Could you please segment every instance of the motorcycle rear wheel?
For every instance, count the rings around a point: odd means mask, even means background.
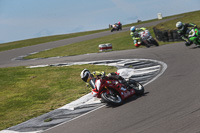
[[[102,100],[109,104],[117,106],[122,104],[123,102],[118,92],[111,89],[108,90],[113,94],[108,93],[110,94],[107,94],[107,92],[103,92],[101,95]]]

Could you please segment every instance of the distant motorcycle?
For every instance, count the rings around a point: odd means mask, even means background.
[[[140,41],[138,43],[139,45],[143,45],[149,48],[150,47],[154,45],[157,46],[159,46],[158,42],[152,37],[149,31],[150,30],[146,30],[142,31],[138,32],[140,33],[135,33],[139,35],[136,36],[140,37]]]
[[[116,31],[122,30],[122,25],[114,24],[115,25],[111,25],[111,29],[112,27],[111,32]]]
[[[134,80],[129,79],[129,81],[127,82],[129,85],[130,86],[129,89],[125,89],[128,87],[121,83],[120,82],[120,81],[116,79],[111,79],[105,76],[101,80],[101,85],[99,91],[95,92],[97,98],[101,98],[102,100],[103,101],[109,104],[114,105],[119,105],[123,104],[124,100],[133,96],[134,95],[143,95],[144,93],[144,89],[143,85],[138,82]]]

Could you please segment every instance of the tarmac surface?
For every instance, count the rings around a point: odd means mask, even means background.
[[[0,131],[0,133],[34,133],[39,133],[43,131],[48,130],[57,126],[64,123],[69,122],[82,116],[108,105],[106,103],[102,103],[100,99],[95,97],[90,93],[88,93],[88,94],[74,101],[59,108],[44,114],[40,116],[36,117],[24,122],[14,126],[10,127],[6,130]],[[158,78],[166,70],[167,66],[165,63],[158,61],[153,60],[137,59],[120,59],[118,60],[104,60],[100,61],[84,62],[76,62],[75,64],[71,63],[63,64],[57,64],[53,65],[53,67],[58,66],[68,65],[89,64],[102,65],[113,66],[117,68],[117,72],[121,74],[120,75],[126,79],[130,79],[135,80],[139,82],[144,86],[152,82]],[[134,96],[133,95],[131,100],[135,100],[139,98],[140,97]],[[46,66],[42,66],[38,65],[40,66],[32,66],[28,68],[32,69],[30,68],[41,67],[45,67]],[[130,101],[128,99],[123,102],[125,103]],[[47,122],[46,121],[46,120],[51,120]]]
[[[92,112],[88,114],[45,131],[43,133],[118,133],[140,133],[138,132],[147,133],[200,133],[200,84],[199,80],[200,74],[200,48],[193,46],[187,47],[182,43],[178,43],[174,44],[170,44],[162,46],[149,48],[142,48],[129,50],[106,52],[107,53],[90,54],[57,58],[53,58],[34,60],[12,60],[12,59],[38,50],[42,50],[47,48],[46,44],[36,45],[36,46],[0,52],[0,67],[24,66],[48,64],[63,63],[67,63],[85,61],[111,60],[118,59],[149,59],[161,61],[167,64],[167,68],[163,74],[157,79],[151,83],[145,86],[145,95],[137,99],[138,100],[131,99],[125,104],[114,108],[106,106]],[[62,40],[57,42],[49,43],[47,44],[66,44],[67,40]],[[112,34],[110,33],[104,32],[104,34]],[[90,39],[88,35],[85,39]],[[79,41],[82,41],[82,36]],[[153,26],[155,23],[151,23]]]
[[[133,132],[152,133],[200,133],[200,85],[199,79],[200,75],[200,49],[193,46],[187,47],[182,43],[177,43],[175,44],[170,44],[158,47],[137,49],[134,50],[118,51],[98,54],[77,56],[78,57],[68,57],[65,61],[70,61],[74,59],[82,58],[82,60],[88,60],[92,58],[93,60],[112,59],[124,58],[125,59],[129,58],[133,59],[135,58],[152,59],[164,62],[168,66],[165,72],[156,80],[145,87],[146,95],[136,100],[131,101],[121,106],[114,108],[108,107],[104,107],[91,113],[67,123],[64,124],[50,130],[45,131],[45,133],[65,132],[70,133],[118,133],[129,133]]]

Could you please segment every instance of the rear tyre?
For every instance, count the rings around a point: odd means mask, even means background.
[[[117,106],[122,104],[123,102],[118,92],[114,90],[110,89],[109,88],[110,93],[108,95],[107,92],[103,92],[101,95],[102,100],[107,103],[113,105]]]

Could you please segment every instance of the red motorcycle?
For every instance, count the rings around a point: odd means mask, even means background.
[[[129,87],[129,89],[125,89],[128,87],[124,85],[124,84],[119,81],[121,80],[111,79],[107,77],[102,77],[104,78],[100,79],[101,83],[99,90],[100,91],[95,91],[95,89],[92,91],[96,93],[96,97],[99,98],[100,98],[105,102],[112,105],[121,105],[125,99],[126,99],[134,95],[143,95],[144,93],[144,89],[143,85],[138,82],[134,80],[129,79],[129,81],[127,81],[127,83]]]

